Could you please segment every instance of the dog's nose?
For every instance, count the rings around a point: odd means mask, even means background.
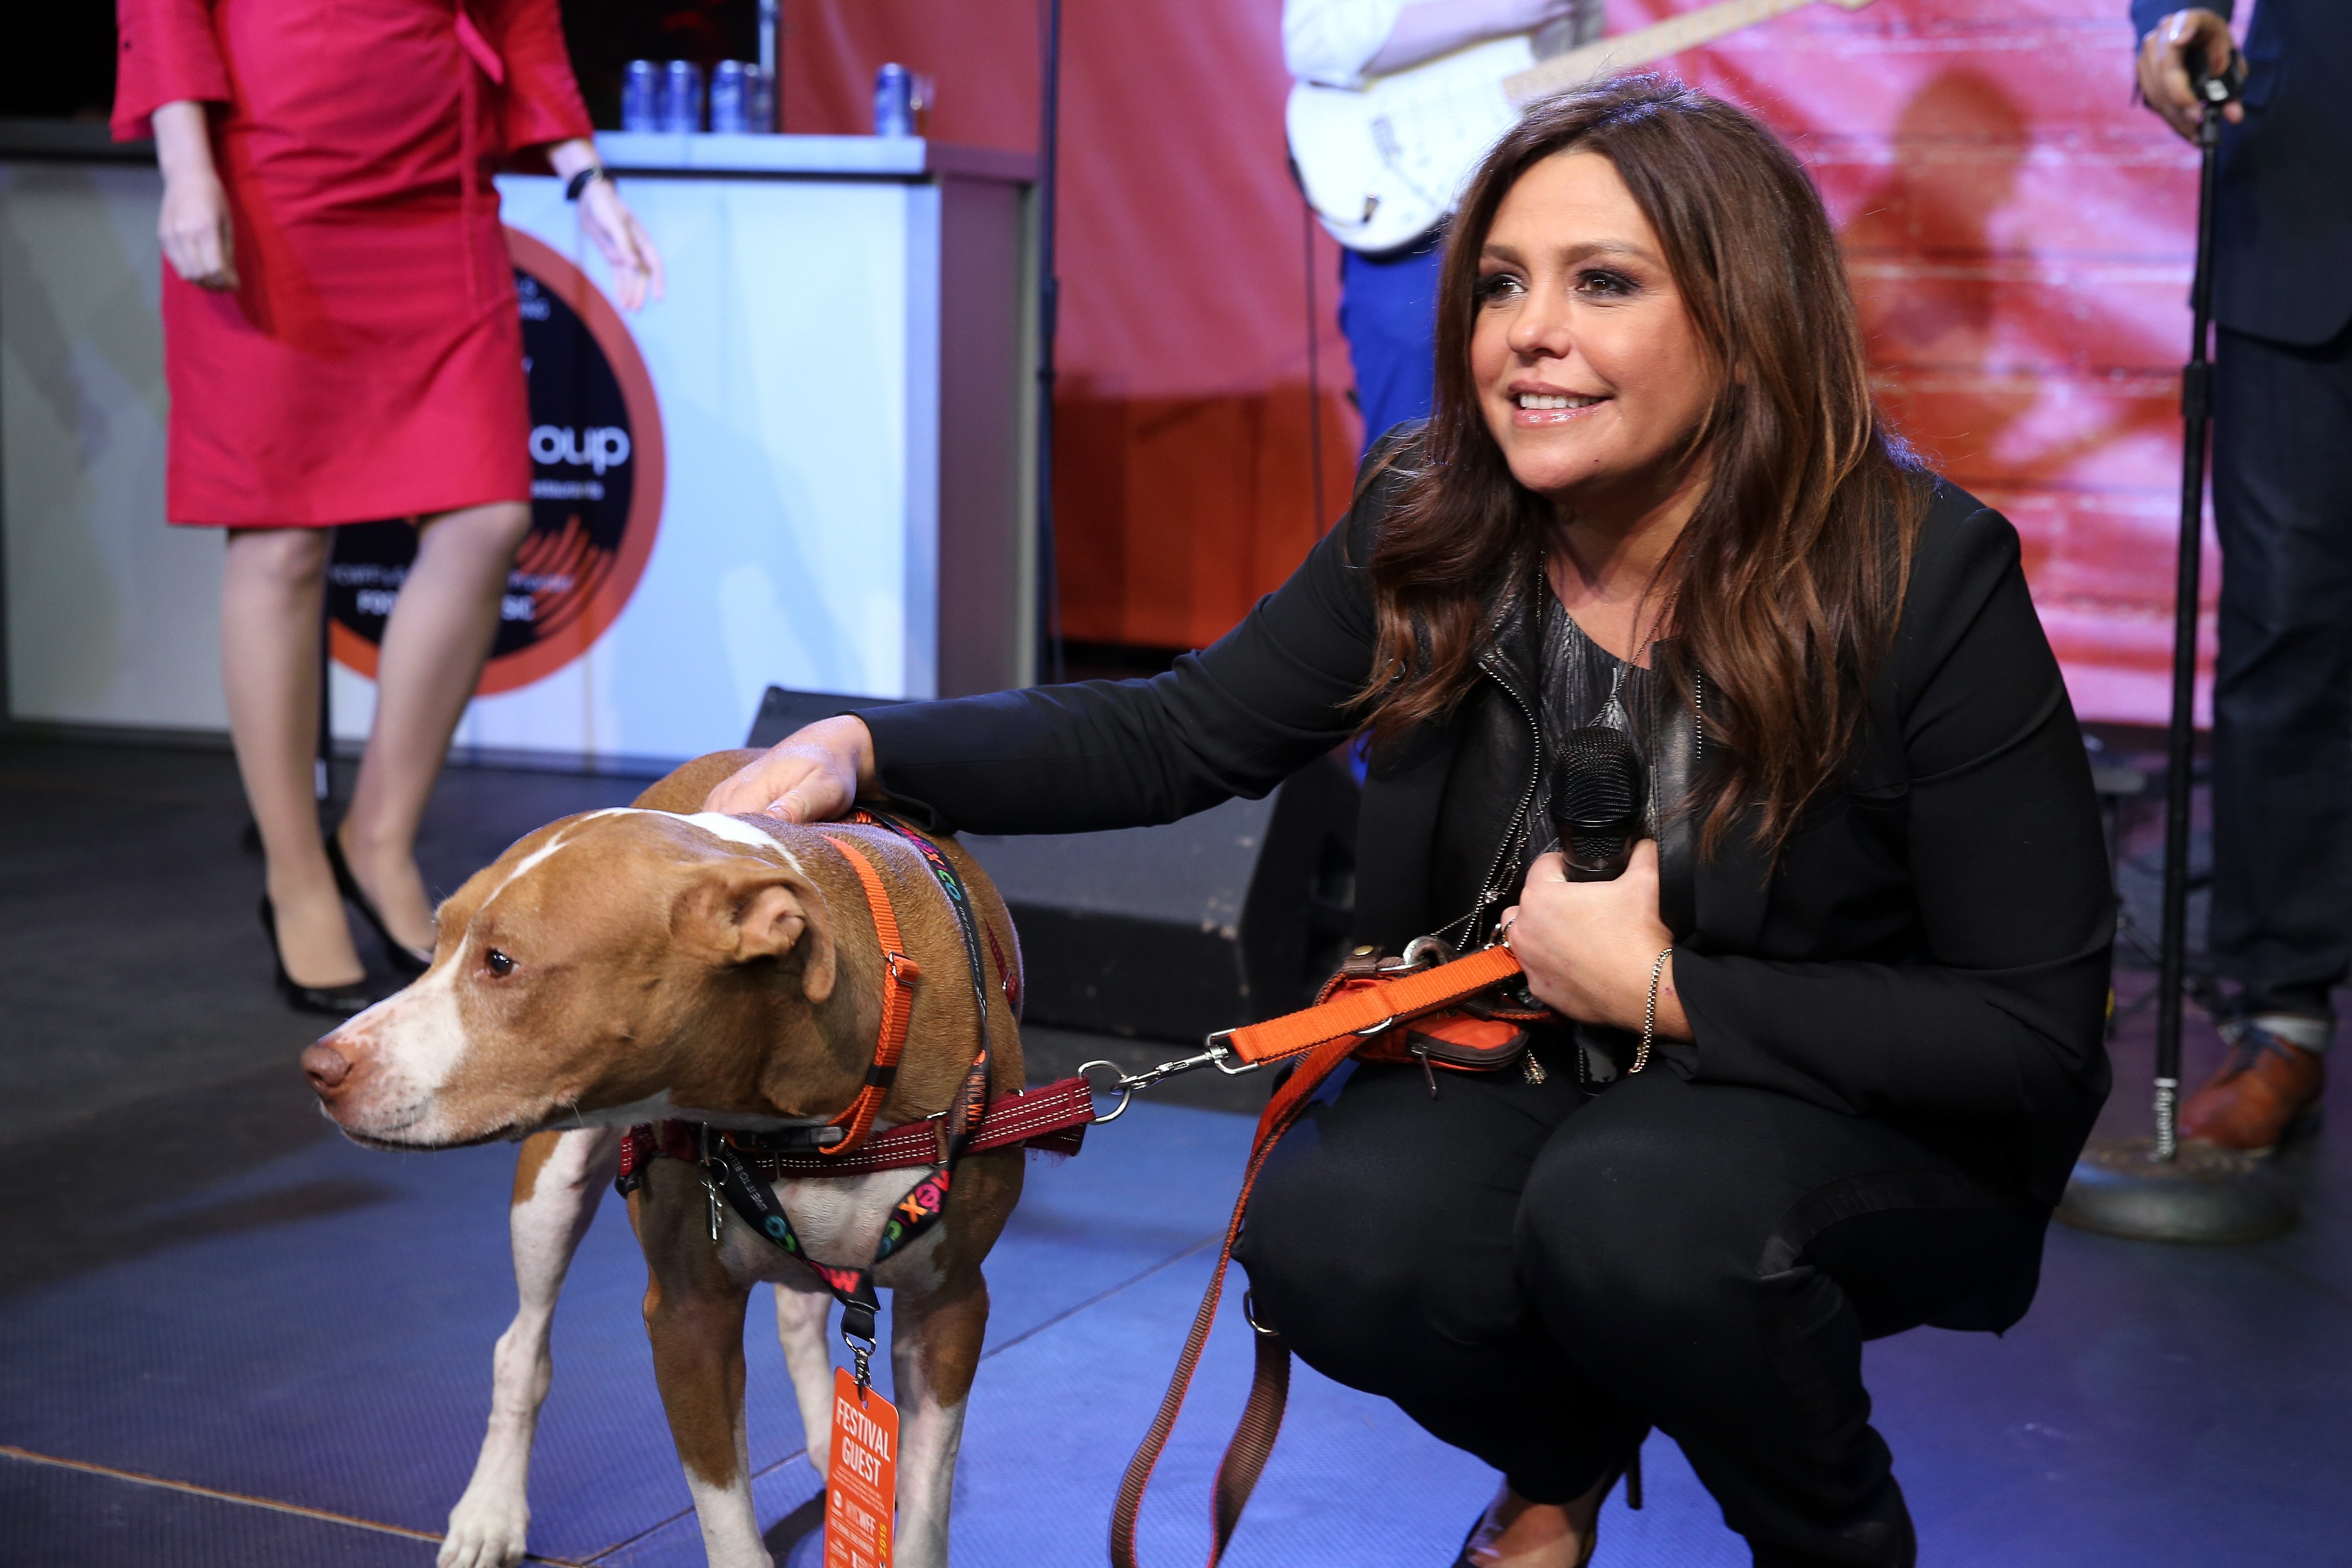
[[[328,1096],[344,1082],[352,1066],[350,1060],[332,1045],[322,1040],[306,1049],[300,1056],[300,1064],[314,1091],[323,1098]]]

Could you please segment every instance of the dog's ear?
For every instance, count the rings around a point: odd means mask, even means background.
[[[741,964],[781,957],[797,947],[803,954],[803,990],[809,1001],[823,1002],[835,986],[835,952],[828,909],[822,891],[797,872],[761,862],[744,861],[732,865],[703,890],[700,910],[721,962]]]

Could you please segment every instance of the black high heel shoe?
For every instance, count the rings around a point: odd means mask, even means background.
[[[1627,1458],[1615,1467],[1606,1477],[1600,1488],[1600,1505],[1596,1506],[1592,1526],[1586,1531],[1583,1546],[1576,1568],[1588,1568],[1597,1550],[1597,1529],[1600,1512],[1621,1478],[1626,1481],[1626,1507],[1638,1511],[1643,1506],[1640,1444],[1630,1449]],[[1466,1534],[1451,1568],[1479,1568],[1468,1552],[1487,1516],[1483,1510]]]
[[[359,884],[340,845],[338,831],[328,831],[324,836],[325,852],[341,897],[352,905],[379,937],[390,967],[405,978],[413,979],[425,973],[432,961],[432,954],[410,948],[393,935],[378,909]]]
[[[1473,1523],[1451,1568],[1481,1568],[1469,1555],[1470,1548],[1486,1517],[1483,1511]],[[1597,1549],[1597,1530],[1587,1532],[1584,1545],[1576,1568],[1589,1568]]]
[[[272,903],[265,892],[259,903],[259,919],[272,949],[275,985],[293,1010],[345,1019],[373,1005],[377,998],[368,988],[364,977],[348,984],[328,987],[308,987],[294,981],[287,970],[278,946]]]

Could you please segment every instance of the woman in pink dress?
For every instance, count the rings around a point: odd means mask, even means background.
[[[627,308],[660,293],[660,259],[600,163],[551,0],[118,0],[121,54],[113,130],[121,140],[153,134],[164,179],[163,308],[171,404],[166,512],[172,524],[228,530],[222,612],[224,674],[236,752],[268,863],[262,918],[278,954],[278,985],[297,1009],[347,1014],[370,999],[341,899],[374,925],[396,970],[417,973],[433,946],[432,908],[413,855],[416,829],[454,729],[488,655],[511,557],[530,526],[528,402],[518,313],[491,172],[519,154],[562,177]],[[418,551],[382,637],[376,713],[350,808],[331,840],[321,840],[313,797],[323,582],[333,524],[410,517]]]

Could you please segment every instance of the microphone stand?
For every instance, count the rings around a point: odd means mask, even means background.
[[[2211,411],[2210,361],[2213,209],[2222,107],[2235,98],[2243,76],[2243,63],[2233,57],[2231,68],[2216,78],[2191,62],[2192,84],[2204,107],[2196,139],[2200,156],[2196,258],[2191,289],[2192,342],[2183,378],[2184,447],[2166,796],[2165,841],[2152,1138],[2093,1140],[2078,1161],[2054,1218],[2075,1228],[2134,1239],[2217,1243],[2253,1241],[2290,1228],[2299,1210],[2294,1185],[2271,1161],[2202,1142],[2181,1144],[2178,1129],[2194,738],[2193,716],[2208,435]]]
[[[1053,481],[1054,421],[1058,287],[1055,267],[1055,235],[1058,183],[1058,111],[1063,0],[1045,0],[1040,39],[1040,175],[1036,196],[1038,239],[1035,486],[1036,490],[1035,590],[1038,599],[1036,679],[1059,684],[1065,677],[1064,648],[1059,604]]]
[[[2210,406],[2210,366],[2208,354],[2211,319],[2213,208],[2222,106],[2236,95],[2227,72],[2222,77],[2195,76],[2196,86],[2206,101],[2197,137],[2200,162],[2195,262],[2191,292],[2192,340],[2182,384],[2184,434],[2181,519],[2178,549],[2175,629],[2168,736],[2154,1103],[2153,1159],[2170,1162],[2178,1155],[2178,1117],[2186,938],[2193,755],[2193,696],[2198,652],[2204,496]]]

